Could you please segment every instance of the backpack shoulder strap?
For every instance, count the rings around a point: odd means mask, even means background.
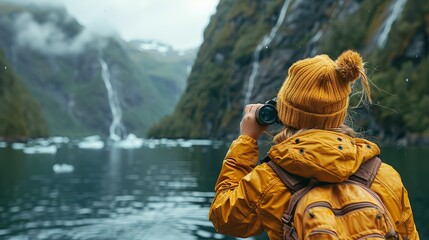
[[[287,208],[283,214],[281,220],[283,223],[283,239],[292,240],[299,240],[297,233],[293,224],[293,215],[295,211],[298,201],[314,187],[315,183],[310,181],[310,180],[294,174],[288,172],[272,161],[267,161],[267,164],[274,170],[281,180],[285,185],[292,195]]]
[[[284,233],[288,233],[287,236],[284,236],[284,239],[290,239],[297,240],[298,238],[296,231],[293,225],[293,217],[298,201],[305,195],[313,188],[320,184],[316,181],[312,181],[308,179],[302,177],[288,172],[282,168],[274,162],[268,159],[267,164],[274,170],[281,180],[286,186],[292,195],[289,204],[282,217],[282,221],[284,224]],[[359,168],[356,173],[349,177],[349,179],[360,183],[366,186],[370,187],[376,175],[378,170],[381,165],[381,158],[375,157],[369,160],[368,160],[362,164]]]
[[[356,181],[366,186],[370,187],[373,181],[382,162],[380,158],[377,156],[363,163],[359,168],[353,175],[348,178],[351,180]],[[297,175],[288,172],[282,168],[272,161],[268,161],[267,164],[274,170],[281,180],[292,194],[307,186],[310,180]]]
[[[368,160],[362,164],[361,165],[357,171],[353,175],[349,177],[349,180],[352,180],[360,183],[368,187],[370,187],[375,178],[376,175],[378,170],[381,165],[382,162],[380,158],[376,156],[377,157],[371,158],[373,159]]]
[[[289,191],[293,194],[303,188],[307,186],[309,182],[309,180],[300,176],[296,175],[293,174],[288,172],[272,161],[268,161],[267,164],[274,170],[281,180],[286,186]]]

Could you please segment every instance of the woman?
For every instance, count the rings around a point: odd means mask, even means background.
[[[326,55],[320,55],[296,62],[289,69],[288,76],[277,95],[277,108],[279,117],[285,128],[274,137],[275,145],[269,150],[268,155],[276,164],[291,173],[307,178],[314,178],[322,182],[341,182],[346,180],[356,171],[362,163],[381,154],[377,145],[365,139],[356,138],[352,130],[344,124],[347,112],[349,96],[351,92],[351,83],[360,78],[364,95],[370,103],[370,88],[361,57],[358,53],[350,50],[342,53],[335,62]],[[257,166],[259,154],[257,140],[267,128],[259,125],[255,119],[255,112],[262,104],[250,104],[245,107],[244,116],[240,125],[240,135],[231,145],[227,153],[215,188],[216,194],[210,209],[209,217],[218,232],[239,237],[246,237],[260,234],[264,229],[271,239],[280,239],[283,233],[281,218],[292,195],[269,165],[265,163]],[[407,193],[401,181],[400,175],[390,166],[382,163],[370,188],[376,192],[384,203],[395,223],[395,231],[405,239],[419,239]]]

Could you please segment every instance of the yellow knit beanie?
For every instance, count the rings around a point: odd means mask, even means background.
[[[344,52],[334,62],[328,55],[320,55],[302,60],[295,63],[289,68],[288,75],[277,95],[277,106],[279,118],[284,125],[298,129],[309,129],[313,128],[324,129],[337,128],[344,122],[348,106],[348,98],[351,92],[350,84],[361,76],[362,85],[370,101],[370,93],[368,81],[363,65],[361,56],[356,52],[349,50]]]

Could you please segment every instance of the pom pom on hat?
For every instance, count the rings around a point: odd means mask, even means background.
[[[360,77],[361,73],[364,71],[362,58],[361,57],[358,53],[350,50],[347,50],[340,55],[335,62],[336,64],[336,69],[341,78],[341,79],[346,81],[351,82],[355,80]]]

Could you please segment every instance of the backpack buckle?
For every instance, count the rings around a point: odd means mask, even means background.
[[[291,226],[292,216],[293,215],[288,215],[284,214],[282,217],[282,223],[287,224],[285,225]]]
[[[296,230],[295,226],[292,221],[291,224],[284,224],[283,229],[283,239],[290,240],[299,240],[298,235],[297,237]]]

